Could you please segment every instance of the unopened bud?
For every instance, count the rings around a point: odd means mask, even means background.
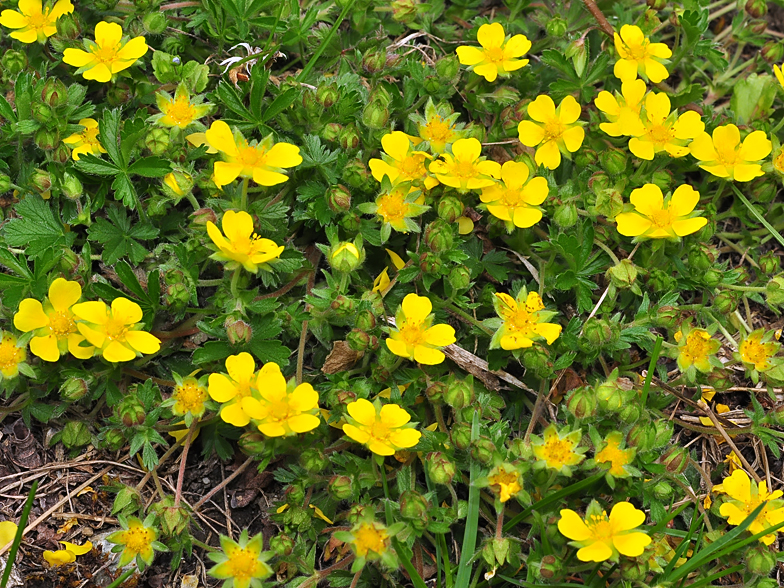
[[[444,398],[445,402],[454,409],[460,409],[464,407],[469,406],[474,402],[475,398],[473,381],[473,377],[470,376],[464,380],[459,379],[454,376],[450,378]]]
[[[154,128],[149,132],[148,132],[145,138],[145,147],[154,155],[160,156],[165,153],[170,144],[169,131],[161,128]]]
[[[379,129],[384,128],[388,121],[390,115],[388,107],[379,101],[375,101],[367,104],[362,113],[362,121],[364,125],[371,129]]]
[[[566,405],[569,412],[578,419],[590,418],[596,415],[598,402],[596,396],[596,394],[592,388],[583,386],[573,391],[569,397]]]
[[[337,142],[339,138],[340,133],[343,129],[343,125],[336,123],[329,123],[324,126],[319,135],[323,140],[331,142]]]
[[[37,147],[45,151],[50,151],[55,149],[60,143],[60,136],[58,130],[55,128],[40,127],[36,132],[34,137],[34,141]]]
[[[688,450],[680,446],[673,446],[659,459],[659,463],[661,463],[669,473],[676,474],[681,474],[687,467],[689,463],[689,454]]]
[[[355,150],[359,148],[361,143],[359,133],[354,124],[348,124],[340,132],[338,136],[338,144],[345,150]],[[376,128],[375,126],[370,128]]]
[[[85,397],[89,391],[89,386],[87,380],[81,377],[69,376],[60,387],[59,393],[62,399],[68,402],[75,402]]]
[[[324,108],[329,108],[337,102],[340,96],[339,90],[337,84],[333,82],[326,83],[323,83],[318,86],[315,96],[316,102]]]
[[[465,207],[461,200],[453,196],[444,196],[439,201],[436,208],[439,218],[449,223],[455,222],[457,218],[461,217],[464,213]]]
[[[226,319],[224,324],[229,342],[233,345],[246,344],[251,341],[253,334],[251,326],[241,319],[235,319],[230,316]]]
[[[451,483],[456,473],[456,466],[443,452],[431,452],[426,456],[425,463],[430,479],[437,484],[446,485]]]
[[[347,500],[351,498],[353,493],[352,482],[351,478],[347,476],[342,475],[340,476],[332,476],[328,485],[328,491],[335,500]]]

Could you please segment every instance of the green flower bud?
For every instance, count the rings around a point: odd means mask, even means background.
[[[329,108],[335,104],[340,98],[340,92],[336,83],[332,82],[322,82],[318,87],[315,94],[315,98],[317,103],[324,108]]]
[[[250,343],[253,335],[252,328],[248,323],[240,319],[236,319],[230,316],[225,319],[224,325],[229,342],[233,345],[237,345]]]
[[[591,149],[587,148],[585,149],[581,149],[573,155],[575,166],[579,169],[584,169],[594,165],[597,163],[598,159],[596,152]]]
[[[608,149],[601,152],[599,156],[600,165],[610,176],[615,176],[623,174],[627,170],[628,158],[624,152],[611,149]]]
[[[496,447],[490,438],[482,436],[470,444],[471,449],[470,451],[472,459],[473,459],[485,466],[490,465],[493,461],[493,455],[496,451]]]
[[[352,480],[350,477],[343,475],[338,476],[336,475],[331,478],[328,485],[328,491],[335,500],[348,500],[353,496]]]
[[[4,173],[0,173],[0,194],[10,191],[11,183],[10,176]]]
[[[62,14],[56,21],[57,35],[61,40],[76,40],[81,36],[82,28],[80,20],[76,13]]]
[[[440,219],[437,219],[426,226],[424,233],[424,240],[426,245],[435,253],[441,253],[452,249],[454,241],[454,237],[452,227],[446,222]]]
[[[557,226],[563,229],[569,228],[575,225],[578,219],[578,213],[576,205],[572,202],[568,202],[557,206],[553,215],[553,219]]]
[[[784,274],[780,274],[769,281],[766,287],[766,300],[769,305],[779,305],[784,304]]]
[[[634,447],[640,452],[646,452],[654,448],[656,437],[656,431],[652,423],[647,421],[641,420],[631,428],[626,437],[627,445]]]
[[[542,580],[550,580],[562,573],[562,565],[554,555],[544,555],[542,558],[539,566],[534,566],[534,573],[539,575]]]
[[[624,259],[606,271],[605,275],[616,288],[621,289],[629,289],[634,288],[638,274],[637,267],[628,259]]]
[[[145,146],[153,155],[162,156],[167,150],[170,143],[170,135],[169,131],[161,128],[154,128],[149,132],[148,132],[145,138]]]
[[[588,182],[588,187],[596,196],[604,190],[610,189],[611,183],[608,175],[604,172],[599,171],[593,174]]]
[[[587,320],[583,328],[583,337],[580,345],[588,350],[597,349],[612,344],[618,340],[617,325],[616,325],[607,320],[594,317]]]
[[[340,132],[338,136],[338,142],[342,149],[347,150],[355,150],[359,148],[361,144],[359,133],[355,125],[353,123],[345,126]],[[370,127],[373,128],[381,128],[379,127]],[[387,113],[387,119],[388,117],[388,111]],[[364,111],[363,116],[364,118]]]
[[[749,588],[780,588],[780,585],[777,579],[771,578],[758,578],[753,584],[751,583],[748,584]]]
[[[722,282],[723,276],[723,272],[719,270],[714,268],[709,268],[702,276],[702,280],[705,285],[711,288],[715,288],[717,286]]]
[[[328,259],[330,265],[334,270],[345,273],[351,273],[360,267],[365,257],[364,246],[363,248],[361,241],[357,244],[350,242],[339,242],[332,246],[329,252]]]
[[[302,100],[303,106],[305,110],[308,114],[317,116],[321,114],[323,108],[316,99],[316,93],[313,91],[305,91],[302,95]]]
[[[466,267],[461,265],[462,266],[456,266],[451,269],[447,279],[451,287],[457,292],[462,292],[468,289],[471,283],[471,272]]]
[[[304,499],[304,493],[301,500],[293,500],[290,496],[288,500],[289,500],[295,504],[288,509],[283,513],[284,524],[293,526],[300,532],[307,532],[312,526],[312,522],[311,509],[307,509],[297,505],[296,504],[300,502]]]
[[[117,429],[111,429],[106,431],[102,440],[102,446],[111,451],[116,451],[122,448],[126,442],[125,438],[121,430]]]
[[[455,476],[456,470],[455,463],[451,460],[442,452],[431,452],[426,456],[425,463],[430,478],[434,483],[444,485],[450,484]],[[470,429],[469,431],[469,440],[470,438]]]
[[[339,183],[338,185],[331,187],[326,194],[327,203],[330,209],[334,212],[345,212],[351,209],[351,194],[347,187]]]
[[[260,455],[264,453],[267,448],[267,438],[257,431],[251,431],[242,434],[238,440],[238,444],[242,452],[249,456]]]
[[[427,252],[420,257],[419,265],[421,272],[428,274],[438,274],[443,266],[443,263],[438,255],[434,253]]]
[[[452,54],[453,55],[448,55],[438,60],[435,67],[437,75],[444,80],[454,81],[460,72],[460,64],[456,55]]]
[[[760,52],[761,55],[764,60],[769,63],[775,63],[777,64],[784,59],[784,44],[771,40],[764,44]]]
[[[419,11],[419,4],[418,0],[392,0],[391,4],[392,16],[395,21],[405,24],[409,24],[415,21]]]
[[[712,307],[721,313],[725,315],[733,313],[738,307],[740,299],[740,292],[730,291],[722,291],[721,293],[714,297]]]
[[[685,471],[689,464],[690,455],[688,450],[681,446],[677,445],[672,447],[659,458],[659,463],[661,463],[669,473],[676,474],[680,474]]]
[[[650,9],[659,11],[664,9],[667,5],[669,0],[646,0],[646,4]]]
[[[745,11],[753,18],[759,19],[764,17],[767,13],[768,9],[766,0],[747,0],[745,7]]]
[[[659,420],[655,421],[654,426],[655,435],[653,448],[657,448],[662,447],[669,444],[672,438],[674,431],[674,426],[672,421],[664,419],[666,420]]]
[[[648,574],[649,568],[646,560],[642,558],[622,558],[620,565],[620,574],[623,579],[630,582],[640,582],[644,580]]]
[[[456,448],[462,450],[467,450],[470,445],[471,439],[471,429],[470,425],[464,422],[458,422],[453,424],[450,432],[452,441]]]
[[[190,300],[191,295],[186,285],[182,283],[174,284],[168,285],[165,290],[164,299],[167,305],[173,306],[177,308],[184,308]]]
[[[550,360],[550,355],[548,350],[539,344],[534,344],[533,346],[523,350],[522,357],[523,365],[528,369],[533,371],[538,377],[543,378],[548,377],[552,371],[553,364]]]
[[[324,470],[329,464],[329,460],[320,449],[311,447],[303,450],[299,457],[299,464],[309,473],[316,474]]]
[[[351,349],[358,352],[363,352],[367,350],[371,343],[372,337],[365,331],[355,328],[346,335],[346,341]]]
[[[547,35],[554,38],[562,38],[566,33],[568,29],[568,25],[567,21],[562,18],[555,16],[547,21],[546,27]]]
[[[32,116],[34,120],[42,124],[47,124],[54,121],[54,113],[52,107],[42,102],[35,102],[32,107]]]
[[[761,204],[767,204],[772,202],[778,192],[779,187],[777,183],[773,182],[753,182],[750,188],[753,192],[755,202]]]
[[[444,398],[445,403],[454,409],[458,410],[464,407],[472,405],[475,401],[475,397],[473,381],[473,377],[470,376],[464,380],[451,376],[448,383]]]
[[[762,255],[759,260],[759,265],[762,272],[769,275],[776,274],[780,269],[780,260],[777,254],[771,251]]]
[[[419,493],[413,490],[404,490],[399,497],[400,513],[402,518],[413,523],[414,527],[419,531],[424,530],[429,520],[429,512],[430,506],[427,500]]]
[[[372,177],[364,163],[359,159],[351,159],[342,170],[342,179],[350,186],[354,188],[362,188],[368,186]],[[359,143],[359,139],[357,136],[357,146]]]
[[[60,143],[60,136],[58,130],[55,128],[40,127],[36,132],[34,137],[34,141],[37,147],[45,151],[50,151],[56,148]]]
[[[356,401],[357,397],[356,393],[352,391],[343,390],[339,390],[335,395],[336,400],[338,405],[345,407],[352,402]]]
[[[2,66],[3,73],[9,78],[13,78],[27,68],[28,62],[27,54],[25,52],[12,49],[8,49],[3,55],[2,60],[0,60],[0,66]]]
[[[436,208],[439,218],[448,223],[454,223],[458,217],[464,216],[463,215],[465,207],[461,200],[453,196],[444,196],[439,201]]]
[[[157,517],[163,537],[172,537],[179,536],[189,525],[191,517],[187,509],[183,506],[174,507],[174,496],[166,496],[160,502],[151,505],[151,510]]]
[[[642,410],[639,404],[634,402],[627,403],[624,403],[620,408],[617,413],[621,421],[628,424],[636,422],[640,417],[642,413]]]
[[[158,11],[154,12],[150,12],[145,15],[142,20],[142,25],[145,32],[149,34],[156,35],[162,34],[166,29],[168,25],[168,20],[166,16],[163,12]]]
[[[335,314],[341,317],[345,317],[353,314],[355,309],[356,304],[353,299],[343,295],[339,295],[331,302],[330,306],[331,310],[335,312]]]
[[[295,544],[294,540],[286,534],[276,534],[271,537],[269,543],[271,551],[279,557],[284,557],[290,555],[293,551]]]
[[[690,247],[688,255],[688,259],[689,267],[697,274],[703,273],[706,270],[714,265],[718,252],[706,244],[695,244]]]
[[[329,123],[320,131],[319,135],[323,140],[331,142],[337,142],[340,134],[343,128],[343,125],[336,123]]]
[[[68,146],[61,142],[57,146],[54,150],[47,154],[47,155],[53,162],[62,164],[67,163],[71,155],[71,151]]]
[[[614,218],[622,212],[623,210],[624,203],[622,194],[616,189],[601,190],[596,198],[595,208],[597,213],[608,218]]]
[[[62,399],[67,402],[75,402],[85,397],[89,392],[89,385],[87,380],[81,377],[69,376],[60,387],[59,392]]]
[[[140,400],[134,394],[130,394],[121,400],[115,407],[115,414],[126,428],[144,424],[146,417],[146,410]]]
[[[567,401],[567,410],[578,419],[582,419],[594,417],[597,412],[598,401],[595,392],[592,388],[583,386],[573,390]]]
[[[448,389],[446,383],[439,381],[433,381],[425,390],[425,394],[432,405],[441,405],[444,401],[444,396]]]
[[[389,119],[390,113],[388,107],[379,101],[375,101],[367,104],[363,110],[362,115],[362,121],[365,126],[371,129],[381,129],[385,127]]]
[[[86,446],[91,442],[92,438],[89,429],[85,423],[81,421],[72,420],[65,423],[62,433],[61,440],[64,446],[69,449]]]
[[[83,264],[83,259],[70,249],[63,249],[58,264],[61,269],[66,273],[70,275],[77,271],[78,267]]]
[[[748,549],[745,555],[746,568],[749,573],[758,576],[767,576],[775,566],[777,561],[775,553],[771,551],[769,547],[755,542],[754,546]]]
[[[31,180],[31,182],[36,191],[43,194],[49,191],[52,185],[50,173],[37,168],[33,173]]]
[[[434,94],[440,91],[443,86],[443,82],[436,76],[428,76],[424,78],[423,86],[424,90],[429,94]]]
[[[652,174],[651,178],[651,182],[658,187],[664,192],[668,191],[673,181],[672,173],[667,170],[657,170]]]
[[[347,212],[339,221],[340,226],[348,233],[355,235],[359,233],[360,228],[361,224],[361,217],[357,213],[353,212]]]
[[[662,501],[668,501],[673,494],[674,489],[668,482],[664,481],[659,481],[654,485],[653,492],[654,496],[658,499]]]
[[[68,172],[65,172],[63,178],[61,186],[63,194],[70,200],[76,200],[80,198],[83,193],[83,186],[79,179],[75,176]]]
[[[675,285],[675,279],[667,272],[658,268],[649,268],[648,280],[647,282],[654,292],[660,292],[672,290]]]
[[[47,78],[41,92],[41,101],[55,110],[67,105],[68,99],[67,89],[64,83],[58,79],[54,78]]]
[[[372,517],[374,513],[373,509],[370,505],[357,504],[353,504],[349,509],[346,515],[346,520],[350,525],[354,525],[365,520]]]
[[[707,375],[707,384],[718,392],[723,392],[735,385],[729,371],[725,369],[715,369]]]
[[[361,65],[364,71],[368,74],[376,74],[384,70],[387,64],[387,54],[385,49],[369,49],[364,54],[361,61]],[[372,127],[376,129],[381,127]]]
[[[131,88],[126,82],[118,82],[110,85],[107,91],[106,96],[107,101],[113,108],[124,104],[129,101],[132,96]]]

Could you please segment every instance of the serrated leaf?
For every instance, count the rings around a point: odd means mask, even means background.
[[[291,354],[291,350],[284,346],[280,341],[274,340],[253,340],[248,346],[252,354],[261,362],[273,362],[282,367],[288,366],[289,358]]]
[[[127,175],[123,173],[116,176],[111,186],[114,191],[115,191],[114,196],[116,200],[122,201],[123,205],[133,210],[136,210],[137,195],[134,187]]]
[[[297,88],[289,88],[281,94],[277,96],[264,113],[262,118],[262,122],[266,122],[272,119],[276,116],[290,107],[299,96],[300,92]]]
[[[152,156],[143,158],[136,161],[128,168],[128,173],[140,175],[147,178],[163,177],[171,171],[171,163],[159,157]]]
[[[99,122],[99,131],[102,145],[106,150],[108,155],[118,168],[123,169],[127,166],[127,161],[123,159],[119,145],[120,135],[121,114],[119,109],[104,110],[103,118]]]
[[[228,342],[222,341],[209,341],[200,348],[195,351],[193,355],[193,364],[198,365],[210,362],[222,360],[224,359],[233,353],[233,349]]]
[[[221,81],[216,90],[216,94],[219,100],[229,109],[247,121],[255,121],[255,118],[249,110],[245,106],[234,88],[228,83]]]
[[[90,153],[80,155],[82,156],[78,160],[74,162],[77,169],[87,174],[105,176],[111,176],[119,174],[121,171],[114,163],[102,159]]]
[[[24,247],[27,254],[33,257],[40,256],[49,249],[57,247],[70,247],[75,238],[75,233],[66,232],[64,226],[55,216],[47,202],[38,195],[29,195],[20,201],[15,209],[20,218],[10,220],[3,228],[3,233],[7,244],[12,247]]]

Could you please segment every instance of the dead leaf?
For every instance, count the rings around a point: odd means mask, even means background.
[[[334,341],[332,349],[325,361],[321,369],[323,373],[330,375],[345,371],[353,367],[361,356],[359,352],[353,350],[346,341]]]

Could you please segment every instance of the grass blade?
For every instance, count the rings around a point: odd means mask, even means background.
[[[750,212],[770,233],[780,244],[784,246],[784,238],[756,209],[752,204],[738,189],[734,184],[730,184],[731,188],[733,189],[737,196]]]
[[[40,480],[35,480],[33,483],[24,506],[20,519],[17,531],[7,557],[5,568],[0,583],[0,588],[6,588],[10,575],[29,516],[38,486]]]
[[[471,577],[472,565],[468,564],[475,552],[478,527],[480,493],[479,488],[474,484],[479,476],[479,463],[472,459],[470,466],[470,475],[468,505],[468,509],[459,565],[454,588],[468,588]],[[471,432],[471,442],[477,441],[479,435],[479,412],[475,411],[473,416]]]

